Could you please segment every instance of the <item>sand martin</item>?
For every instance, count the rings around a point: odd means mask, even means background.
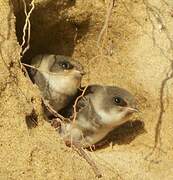
[[[78,62],[73,60],[69,57],[63,56],[61,55],[45,54],[43,55],[38,55],[34,58],[32,59],[31,64],[33,66],[37,68],[37,70],[31,69],[30,74],[31,78],[38,86],[42,94],[44,99],[48,101],[48,102],[57,112],[61,109],[65,107],[73,98],[77,92],[79,87],[80,87],[82,76],[84,72],[82,65]]]
[[[76,109],[77,113],[76,114],[76,118],[74,122],[66,123],[62,123],[60,128],[58,130],[60,134],[65,141],[68,146],[71,142],[79,144],[83,147],[88,147],[95,144],[101,140],[111,131],[115,128],[122,124],[126,122],[131,114],[138,111],[136,107],[136,102],[134,97],[131,93],[124,89],[118,87],[112,86],[91,85],[87,87],[87,88],[83,97],[77,102]]]

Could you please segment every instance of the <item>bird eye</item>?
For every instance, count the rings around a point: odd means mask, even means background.
[[[118,104],[122,101],[121,100],[119,97],[115,97],[113,98],[115,103]]]
[[[113,100],[114,104],[118,105],[119,106],[126,106],[128,104],[120,97],[113,97]]]
[[[72,69],[73,67],[70,63],[66,62],[60,62],[59,65],[64,69]]]

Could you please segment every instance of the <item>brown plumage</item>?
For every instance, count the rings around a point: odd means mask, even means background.
[[[130,114],[137,112],[135,99],[133,95],[124,89],[118,87],[112,86],[91,85],[87,89],[84,97],[79,100],[77,104],[77,114],[75,122],[67,123],[63,123],[59,131],[61,135],[68,145],[71,141],[79,144],[84,147],[87,147],[94,144],[98,142],[102,139],[112,130],[127,121]]]
[[[31,65],[36,67],[38,69],[36,70],[32,69],[30,74],[31,78],[38,86],[42,94],[44,99],[47,100],[50,105],[57,111],[58,111],[66,106],[72,100],[81,84],[81,80],[82,76],[84,73],[82,65],[78,62],[73,60],[69,57],[57,55],[46,54],[44,55],[39,55],[32,59],[31,64]]]

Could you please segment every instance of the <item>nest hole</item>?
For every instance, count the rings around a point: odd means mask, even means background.
[[[30,44],[29,42],[30,47],[28,51],[23,55],[22,62],[30,64],[31,59],[35,56],[39,54],[57,54],[61,55],[72,56],[76,43],[87,33],[89,26],[90,19],[88,18],[83,21],[78,22],[68,16],[68,10],[76,5],[74,0],[63,0],[59,2],[52,0],[49,1],[43,2],[39,4],[35,4],[34,10],[32,12],[29,20],[31,25],[30,32]],[[23,41],[23,31],[25,23],[26,17],[24,11],[24,7],[26,5],[27,14],[31,8],[30,1],[26,0],[25,1],[19,0],[13,0],[14,11],[16,19],[16,33],[19,44],[22,45]],[[26,43],[23,48],[23,50],[26,46]],[[26,3],[24,6],[24,1]],[[28,37],[26,35],[25,39]]]

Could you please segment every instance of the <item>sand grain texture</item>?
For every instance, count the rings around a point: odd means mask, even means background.
[[[87,72],[82,85],[90,83],[108,84],[120,86],[129,90],[136,95],[141,113],[133,117],[134,123],[128,123],[112,133],[113,147],[108,146],[93,152],[88,152],[97,163],[103,174],[103,179],[123,179],[127,180],[138,179],[142,180],[155,179],[166,180],[173,179],[173,149],[172,145],[173,133],[172,117],[173,103],[173,79],[173,4],[172,0],[159,0],[155,1],[149,0],[116,0],[110,16],[107,31],[98,44],[98,38],[106,18],[108,1],[98,0],[91,0],[85,1],[81,0],[71,1],[35,0],[35,8],[31,16],[31,33],[30,50],[24,55],[24,61],[29,62],[30,58],[40,53],[54,53],[68,55],[78,59],[84,66]],[[24,20],[22,1],[12,0],[13,4],[9,1],[0,0],[0,110],[0,153],[0,179],[68,179],[96,179],[90,166],[71,149],[66,147],[55,131],[45,120],[42,110],[39,90],[21,70],[20,57],[22,38],[22,31]],[[34,110],[37,115],[38,126],[28,130],[26,123],[26,116],[30,115]],[[155,151],[150,155],[155,145]]]

